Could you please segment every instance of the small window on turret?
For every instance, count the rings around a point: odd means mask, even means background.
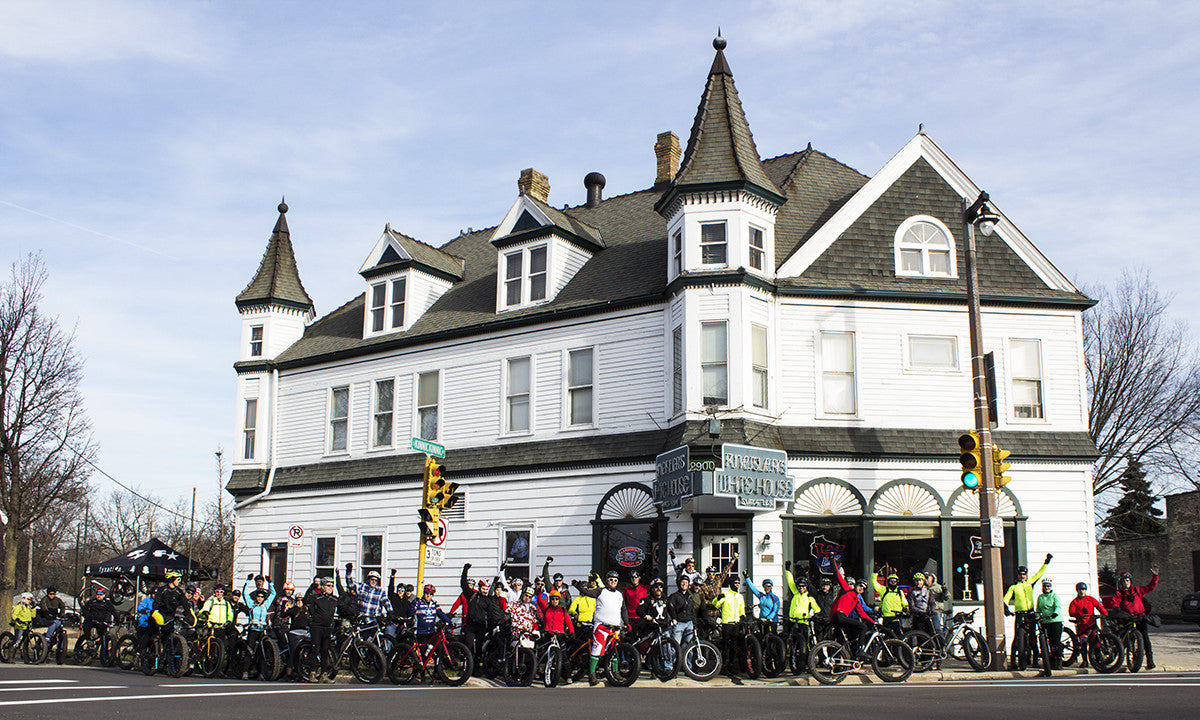
[[[726,226],[724,222],[710,223],[701,225],[701,264],[706,265],[727,265],[727,251]]]
[[[263,350],[263,326],[251,326],[250,351],[251,357],[258,357],[262,356]]]
[[[754,227],[750,227],[749,232],[749,260],[751,268],[762,271],[765,265],[765,255],[764,234],[762,229]]]

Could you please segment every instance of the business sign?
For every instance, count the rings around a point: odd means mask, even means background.
[[[689,447],[682,446],[656,456],[656,476],[653,485],[654,504],[659,505],[663,512],[681,510],[683,498],[691,497],[694,493],[693,478],[689,461]]]
[[[623,567],[636,567],[641,565],[645,558],[645,551],[641,548],[632,546],[622,548],[616,552],[615,557],[616,561]]]
[[[817,534],[810,544],[810,556],[815,559],[818,570],[823,574],[835,574],[834,562],[840,566],[844,564],[845,545],[829,540],[822,534]]]
[[[794,484],[788,473],[786,451],[725,443],[721,447],[721,467],[713,472],[713,495],[734,498],[737,509],[754,510],[772,510],[780,502],[790,502],[793,498]]]

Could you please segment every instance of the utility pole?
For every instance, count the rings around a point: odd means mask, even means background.
[[[188,555],[187,576],[187,580],[190,581],[192,577],[192,566],[193,544],[195,514],[196,492],[196,488],[193,487],[191,510],[187,551]]]
[[[997,517],[996,489],[992,457],[993,453],[981,319],[975,231],[976,225],[984,235],[989,235],[999,218],[988,204],[989,195],[982,191],[973,204],[968,206],[964,198],[962,218],[966,246],[968,317],[971,349],[972,387],[975,427],[981,442],[982,483],[979,488],[981,534],[983,541],[983,565],[985,628],[994,671],[1004,667],[1005,632],[1003,611],[1000,548],[1004,546],[1003,524]]]

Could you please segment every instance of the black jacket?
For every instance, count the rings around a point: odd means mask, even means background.
[[[306,606],[310,627],[329,628],[333,626],[337,606],[335,598],[330,594],[314,592],[306,597],[305,608]]]
[[[670,617],[677,622],[690,622],[695,620],[695,605],[690,592],[685,593],[681,590],[677,590],[667,598],[667,611]]]

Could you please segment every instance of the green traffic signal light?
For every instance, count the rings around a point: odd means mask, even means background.
[[[959,436],[958,445],[961,451],[959,458],[962,471],[960,478],[963,487],[975,491],[979,489],[983,482],[982,467],[982,447],[978,432],[970,431]]]

